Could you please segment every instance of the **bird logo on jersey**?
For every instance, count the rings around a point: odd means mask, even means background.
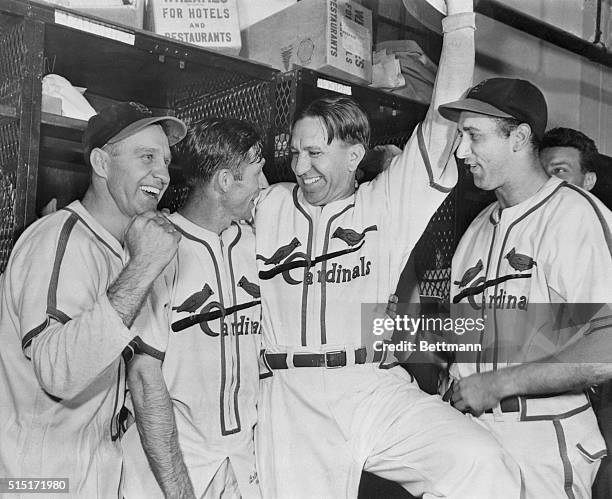
[[[258,285],[250,282],[244,275],[238,282],[237,285],[245,290],[251,297],[256,298],[260,298],[261,294],[260,293],[260,289]]]
[[[483,268],[483,262],[479,259],[475,265],[466,270],[460,281],[453,281],[454,285],[464,289],[457,293],[451,301],[455,304],[466,298],[473,309],[479,310],[486,305],[485,301],[488,297],[488,307],[497,309],[506,308],[516,308],[526,310],[528,299],[527,295],[517,295],[511,294],[505,289],[499,286],[509,281],[530,279],[532,274],[509,274],[496,277],[487,280],[485,276],[478,277]],[[519,253],[513,248],[505,257],[509,262],[512,268],[520,272],[531,269],[536,263],[531,257]],[[489,294],[485,297],[484,292],[491,287],[495,287],[495,294]],[[482,294],[480,300],[475,297]]]
[[[482,271],[483,267],[483,263],[480,258],[477,263],[472,267],[467,270],[460,281],[454,281],[454,284],[462,288],[466,286]]]
[[[346,229],[339,226],[333,233],[332,238],[337,238],[343,240],[348,246],[352,247],[362,241],[368,231],[373,231],[377,230],[377,225],[373,225],[366,228],[360,233],[350,228]]]
[[[201,291],[199,291],[189,296],[182,304],[177,307],[173,307],[172,310],[179,312],[184,312],[193,313],[205,303],[206,301],[214,292],[208,284],[207,282]]]
[[[508,259],[510,266],[515,270],[521,272],[532,268],[537,265],[533,258],[523,254],[517,253],[514,247],[505,256],[506,259]]]
[[[291,242],[277,249],[271,257],[266,258],[258,254],[256,257],[257,260],[262,260],[266,265],[271,264],[276,265],[280,263],[283,259],[290,255],[292,251],[296,248],[302,244],[295,236]]]
[[[236,312],[247,309],[260,304],[260,293],[259,286],[249,281],[246,276],[242,276],[237,285],[243,289],[250,296],[256,299],[226,308],[217,300],[206,302],[214,293],[211,287],[206,283],[201,291],[194,293],[184,300],[182,304],[172,309],[178,312],[188,312],[189,316],[173,322],[171,326],[173,332],[180,332],[197,324],[204,333],[212,337],[218,337],[220,333],[213,331],[208,322],[221,318],[221,327],[224,336],[231,332],[238,335],[259,333],[259,323],[254,322],[242,315],[237,325],[233,323],[228,326],[225,322],[225,317],[230,317]],[[194,313],[201,307],[199,313]]]
[[[337,227],[330,239],[337,238],[348,244],[349,248],[320,255],[314,258],[303,252],[291,252],[302,243],[294,237],[292,241],[276,250],[269,259],[257,254],[257,260],[263,260],[266,265],[273,264],[274,268],[260,271],[258,275],[261,280],[268,280],[280,274],[288,285],[302,285],[302,281],[292,277],[290,271],[300,268],[310,269],[319,263],[335,259],[347,254],[359,251],[365,243],[364,237],[367,232],[377,230],[377,225],[372,225],[359,232],[349,228]],[[328,279],[327,272],[318,271],[316,281],[321,283],[323,279],[327,282],[347,282],[353,278],[368,275],[370,271],[371,261],[365,261],[365,257],[361,257],[359,265],[349,269],[338,265],[338,278],[332,277]],[[315,280],[311,272],[306,272],[306,284],[313,284]],[[333,274],[336,275],[336,264],[332,264],[334,268]],[[279,262],[284,259],[283,263]]]

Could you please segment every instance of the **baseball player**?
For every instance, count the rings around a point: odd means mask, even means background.
[[[547,131],[544,136],[540,148],[540,157],[542,165],[549,175],[558,177],[591,192],[605,203],[605,197],[600,197],[603,192],[602,182],[598,182],[596,169],[598,150],[593,140],[581,132],[570,128],[559,127]],[[608,449],[612,447],[612,380],[592,388],[593,406]],[[593,498],[606,499],[612,495],[612,456],[606,456],[602,461],[593,486]]]
[[[527,497],[590,497],[592,483],[606,449],[584,388],[611,375],[610,356],[606,336],[611,320],[609,305],[612,301],[611,213],[595,197],[557,178],[549,178],[539,163],[538,146],[546,127],[547,109],[543,94],[528,81],[509,78],[491,78],[471,89],[466,98],[440,107],[441,115],[458,122],[461,141],[456,153],[468,165],[477,187],[495,192],[498,200],[476,217],[460,241],[452,265],[452,300],[461,313],[484,317],[486,328],[481,336],[482,352],[474,353],[472,358],[459,357],[451,369],[452,385],[447,395],[457,409],[476,415],[520,464]]]
[[[472,1],[447,0],[449,15],[444,22],[444,43],[432,105],[427,116],[399,156],[375,180],[355,188],[355,172],[369,142],[369,125],[366,115],[353,100],[343,97],[319,98],[298,115],[291,135],[292,165],[298,184],[277,184],[262,192],[255,213],[257,256],[263,308],[263,362],[270,375],[261,384],[256,435],[258,466],[264,498],[356,497],[362,469],[397,482],[413,494],[428,497],[519,497],[520,485],[518,467],[483,429],[469,420],[458,418],[437,397],[424,394],[401,367],[371,360],[362,341],[362,303],[380,303],[385,305],[415,244],[458,176],[451,154],[454,128],[437,114],[437,104],[457,98],[470,82],[474,62]]]
[[[252,226],[238,221],[252,218],[255,197],[266,184],[262,173],[261,138],[251,126],[238,120],[220,120],[211,118],[192,126],[177,153],[190,189],[185,206],[169,217],[182,237],[175,266],[163,275],[171,292],[170,328],[172,332],[164,360],[144,356],[136,360],[130,368],[130,386],[141,431],[142,447],[135,429],[131,427],[123,440],[126,456],[126,499],[170,496],[173,490],[187,491],[197,497],[233,497],[260,498],[253,442],[259,379],[258,359],[260,346],[261,324],[260,294],[255,261],[255,240]],[[171,403],[169,413],[160,413],[152,402],[154,382]],[[173,422],[171,441],[156,440],[155,435]],[[166,459],[168,448],[174,449],[173,463]],[[176,470],[186,466],[187,475],[181,479]],[[186,487],[176,486],[181,480],[188,482]]]
[[[175,254],[180,236],[166,219],[154,210],[168,183],[169,144],[174,144],[186,134],[186,127],[180,120],[169,117],[154,117],[146,107],[135,103],[121,103],[105,109],[90,119],[84,135],[85,161],[91,168],[91,183],[82,201],[76,201],[30,226],[16,243],[0,284],[0,420],[0,477],[69,478],[67,491],[77,497],[122,498],[120,482],[122,459],[119,439],[125,387],[126,360],[137,351],[160,357],[168,333],[158,321],[156,310],[145,300],[156,278]]]

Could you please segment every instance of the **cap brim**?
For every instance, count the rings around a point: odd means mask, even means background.
[[[439,113],[445,118],[451,121],[458,122],[460,117],[461,112],[465,111],[477,113],[495,117],[514,118],[513,116],[485,102],[475,99],[467,98],[439,106],[438,109]]]
[[[117,134],[107,141],[107,144],[115,143],[128,137],[153,124],[160,124],[168,138],[169,145],[172,146],[181,141],[186,136],[187,128],[183,121],[171,116],[159,116],[155,117],[146,118],[133,122]]]

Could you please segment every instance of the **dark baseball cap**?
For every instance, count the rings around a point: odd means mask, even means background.
[[[82,139],[85,161],[89,165],[90,154],[93,149],[118,142],[138,132],[148,126],[159,123],[167,136],[170,147],[184,138],[187,132],[187,128],[184,122],[172,116],[156,116],[144,105],[134,102],[122,102],[104,108],[97,114],[90,118]]]
[[[438,110],[443,117],[458,123],[461,111],[467,111],[495,117],[513,118],[529,125],[537,138],[541,140],[545,132],[547,123],[547,105],[543,94],[536,86],[526,80],[511,78],[491,78],[483,81],[471,88],[464,99],[439,106]]]

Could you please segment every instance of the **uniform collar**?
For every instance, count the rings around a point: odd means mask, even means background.
[[[85,224],[106,244],[115,252],[119,255],[124,255],[124,249],[121,243],[108,231],[100,224],[97,220],[83,205],[78,199],[69,204],[66,208],[78,215]]]
[[[489,219],[492,224],[495,225],[501,221],[502,217],[507,220],[512,220],[526,212],[534,206],[539,203],[555,191],[564,181],[556,177],[550,177],[537,192],[523,201],[513,206],[504,208],[502,209],[498,201],[494,203],[493,208],[490,214]]]
[[[310,213],[321,212],[323,211],[327,213],[336,213],[347,207],[347,206],[355,203],[355,197],[356,191],[347,197],[343,199],[333,201],[323,206],[312,205],[305,199],[304,194],[301,188],[297,186],[297,199],[299,203],[304,209]]]

